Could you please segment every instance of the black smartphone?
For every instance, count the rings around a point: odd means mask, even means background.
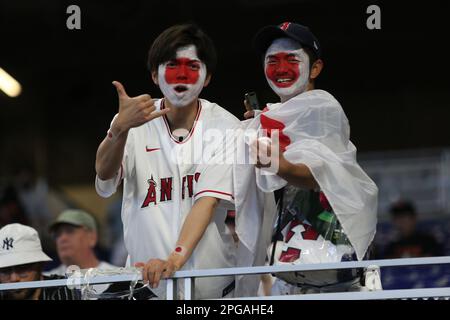
[[[255,92],[249,92],[245,94],[245,99],[248,105],[250,105],[253,110],[259,110],[260,108],[258,100]]]

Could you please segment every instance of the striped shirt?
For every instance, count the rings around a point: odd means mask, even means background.
[[[41,294],[39,296],[38,300],[80,300],[81,298],[80,290],[74,289],[70,289],[66,286],[59,287],[50,287],[42,288]],[[43,280],[54,280],[65,279],[65,277],[61,276],[54,275],[52,276],[43,276]]]

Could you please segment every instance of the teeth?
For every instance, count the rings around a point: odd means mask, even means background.
[[[290,79],[278,79],[277,82],[280,83],[290,82],[292,80]]]

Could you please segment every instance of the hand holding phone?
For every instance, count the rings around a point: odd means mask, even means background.
[[[254,110],[258,110],[260,109],[258,100],[255,92],[249,92],[245,94],[245,101],[246,107],[248,111]]]

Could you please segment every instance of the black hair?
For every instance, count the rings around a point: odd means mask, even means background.
[[[415,207],[412,202],[408,201],[398,201],[391,206],[390,211],[391,215],[395,217],[396,216],[407,215],[411,216],[415,216],[416,215],[416,211]]]
[[[311,71],[313,64],[318,60],[318,56],[316,54],[311,48],[304,46],[302,47],[308,56],[309,60],[309,67],[310,71]]]
[[[211,74],[214,72],[217,62],[217,54],[213,43],[209,36],[195,24],[179,24],[171,27],[162,32],[154,41],[149,50],[147,64],[148,68],[152,73],[157,71],[159,65],[175,58],[176,56],[176,52],[179,48],[191,45],[195,45],[199,59],[205,64],[207,70],[207,74]]]

